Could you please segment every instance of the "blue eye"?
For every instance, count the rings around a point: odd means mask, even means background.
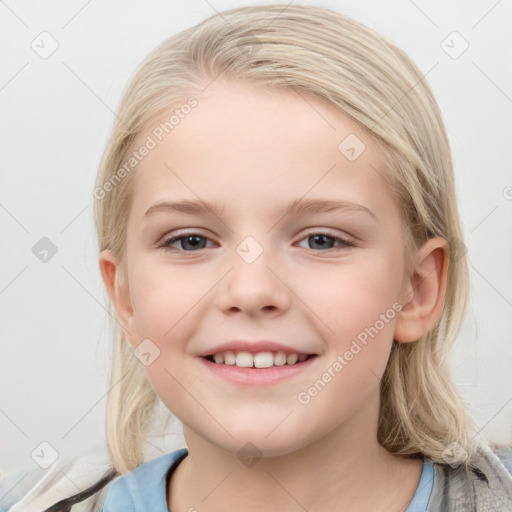
[[[327,250],[335,248],[334,245],[338,242],[341,247],[351,247],[354,245],[353,243],[341,238],[332,236],[328,234],[324,233],[311,233],[301,240],[307,240],[309,241],[313,240],[313,245],[319,245],[316,247],[311,247],[311,244],[309,242],[307,248],[312,249],[327,249]]]
[[[204,249],[206,244],[207,238],[200,235],[194,233],[190,233],[172,237],[164,241],[161,247],[168,250],[171,250],[171,245],[177,242],[180,242],[182,248],[176,248],[175,251],[180,252],[189,252]]]
[[[184,233],[167,239],[159,246],[164,249],[171,252],[188,253],[205,249],[207,244],[210,239],[196,233]],[[308,240],[308,249],[318,250],[322,252],[328,250],[337,248],[341,249],[355,246],[353,242],[324,233],[317,232],[306,235],[301,241]],[[177,243],[181,246],[178,247],[171,247]],[[337,243],[339,247],[335,247]]]

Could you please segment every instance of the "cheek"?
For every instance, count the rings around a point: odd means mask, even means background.
[[[397,301],[400,285],[399,262],[375,253],[353,265],[340,266],[336,271],[332,271],[322,279],[318,279],[318,273],[307,285],[310,290],[308,306],[321,321],[322,335],[327,342],[329,353],[329,364],[333,364],[338,356],[343,356],[344,376],[336,381],[340,382],[350,377],[361,389],[368,384],[365,380],[373,373],[380,378],[386,366],[393,340],[395,318],[401,306]]]
[[[198,322],[194,320],[201,309],[201,300],[208,292],[211,287],[209,276],[198,276],[197,272],[191,273],[182,268],[156,263],[148,258],[133,259],[130,277],[133,286],[130,291],[133,305],[135,327],[139,341],[145,340],[152,355],[150,364],[145,365],[144,369],[149,381],[166,406],[175,413],[175,408],[179,411],[182,405],[183,389],[193,385],[194,370],[187,367],[188,359],[184,357],[188,341],[194,334]]]
[[[302,293],[307,299],[306,304],[335,332],[342,331],[351,326],[363,328],[374,324],[380,316],[393,306],[399,296],[400,284],[399,266],[395,262],[376,254],[371,254],[363,260],[334,268],[334,266],[304,276],[301,280]]]
[[[177,324],[189,314],[200,299],[208,290],[207,284],[209,280],[189,276],[185,270],[178,267],[172,268],[161,263],[156,263],[148,258],[141,258],[134,262],[130,276],[130,281],[133,285],[130,290],[136,326],[139,336],[160,339],[171,337]]]

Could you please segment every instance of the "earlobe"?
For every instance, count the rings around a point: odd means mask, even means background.
[[[428,240],[418,251],[415,258],[411,275],[406,277],[402,291],[401,302],[403,306],[396,319],[394,337],[397,342],[406,343],[416,341],[436,324],[441,314],[445,297],[449,258],[447,240],[437,237]]]
[[[134,346],[138,344],[134,323],[133,307],[132,306],[128,286],[120,282],[118,265],[114,256],[111,250],[106,249],[101,252],[99,256],[99,264],[101,275],[112,305],[119,321],[123,328],[127,340]]]

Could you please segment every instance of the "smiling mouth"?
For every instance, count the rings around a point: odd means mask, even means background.
[[[290,366],[297,365],[316,356],[316,354],[303,354],[291,353],[287,354],[283,352],[264,352],[252,353],[245,351],[233,352],[235,351],[224,351],[204,357],[209,361],[220,365],[235,366],[243,368],[270,368],[276,366]]]

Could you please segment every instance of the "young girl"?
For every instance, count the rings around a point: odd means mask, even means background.
[[[284,4],[240,8],[223,12],[163,42],[140,66],[124,94],[94,189],[101,272],[117,320],[107,418],[108,448],[112,468],[98,476],[98,483],[46,510],[144,511],[391,511],[512,511],[512,450],[478,441],[479,433],[452,381],[447,356],[464,314],[468,291],[468,273],[456,203],[450,150],[439,109],[422,73],[399,48],[372,30],[347,17],[324,8]],[[160,402],[182,422],[186,447],[145,462],[143,455],[147,434]]]

